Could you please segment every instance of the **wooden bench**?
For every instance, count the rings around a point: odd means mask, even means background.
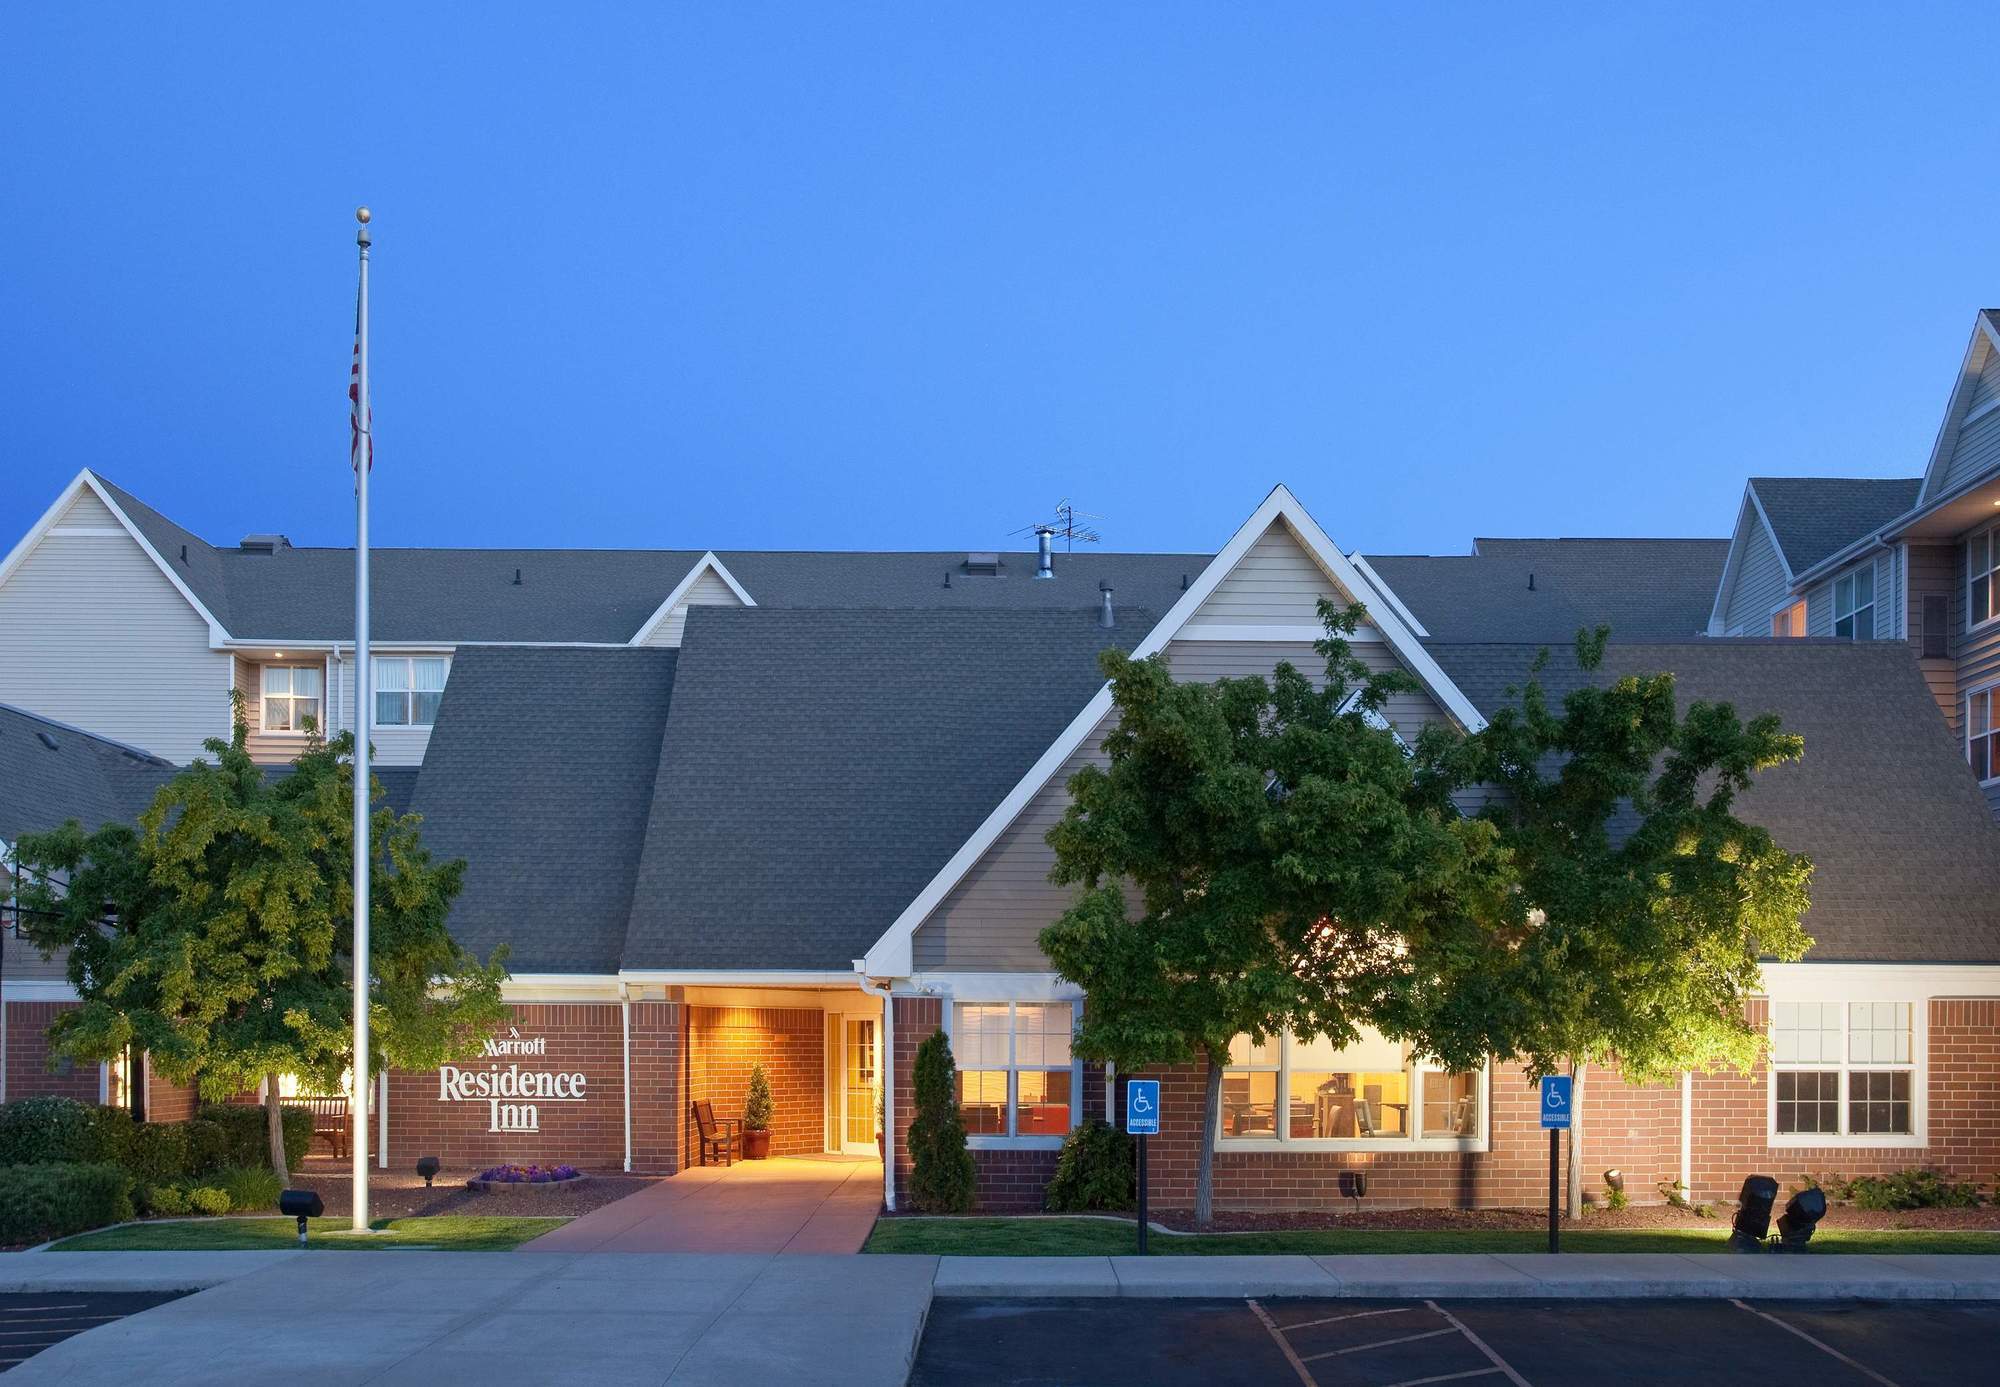
[[[309,1108],[313,1116],[313,1136],[315,1142],[327,1141],[335,1158],[344,1158],[349,1154],[350,1128],[348,1117],[348,1099],[344,1097],[303,1096],[291,1101]]]
[[[726,1165],[732,1165],[737,1156],[740,1140],[740,1119],[715,1119],[711,1102],[698,1100],[689,1104],[698,1135],[698,1163],[703,1166],[709,1165],[711,1155]]]

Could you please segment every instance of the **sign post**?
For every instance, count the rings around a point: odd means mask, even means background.
[[[1549,1253],[1559,1253],[1560,1183],[1560,1134],[1571,1127],[1572,1078],[1565,1075],[1551,1075],[1540,1078],[1540,1125],[1549,1132]]]
[[[1138,1216],[1138,1253],[1148,1255],[1148,1191],[1147,1138],[1159,1134],[1160,1108],[1160,1081],[1135,1079],[1126,1081],[1125,1129],[1134,1139],[1136,1147]]]

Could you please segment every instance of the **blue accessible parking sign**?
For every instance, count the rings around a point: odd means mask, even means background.
[[[1543,1076],[1540,1081],[1540,1125],[1543,1129],[1565,1130],[1571,1127],[1572,1078],[1564,1075]]]
[[[1127,1081],[1126,1132],[1135,1136],[1160,1134],[1160,1082],[1156,1080],[1135,1080]]]

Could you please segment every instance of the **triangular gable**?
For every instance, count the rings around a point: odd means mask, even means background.
[[[51,530],[91,531],[115,528],[128,536],[208,626],[210,646],[220,648],[228,639],[228,632],[125,512],[109,489],[87,468],[79,472],[41,517],[0,563],[0,585],[4,583]]]
[[[872,947],[855,966],[870,976],[902,977],[911,973],[914,932],[1112,710],[1112,695],[1107,682]],[[1276,526],[1306,555],[1337,593],[1353,594],[1364,601],[1378,589],[1343,555],[1285,485],[1272,491],[1169,612],[1133,650],[1135,659],[1157,654],[1182,633]],[[1398,659],[1423,683],[1444,710],[1469,732],[1485,727],[1485,719],[1424,648],[1392,602],[1369,603],[1369,618]],[[1208,611],[1241,615],[1230,601]],[[1261,553],[1284,552],[1267,543]]]
[[[704,554],[655,610],[628,643],[633,646],[656,645],[678,646],[680,642],[677,615],[684,621],[686,605],[729,605],[720,599],[727,595],[743,606],[754,607],[757,602],[710,550]]]
[[[1971,475],[1955,476],[1954,466],[1965,431],[1983,425],[1987,430],[2000,428],[2000,374],[2000,322],[1995,321],[1995,310],[1983,310],[1979,314],[1928,465],[1917,504],[1927,505],[1960,488]],[[1991,470],[1983,463],[1977,471]]]
[[[1710,636],[1721,636],[1726,631],[1728,610],[1733,600],[1745,550],[1754,532],[1761,531],[1784,574],[1788,589],[1794,578],[1789,563],[1752,484],[1746,484],[1743,498],[1713,605],[1707,629]]]

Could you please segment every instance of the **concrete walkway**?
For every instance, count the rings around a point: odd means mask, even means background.
[[[882,1202],[883,1172],[879,1160],[829,1157],[772,1159],[689,1169],[579,1217],[519,1249],[524,1252],[573,1254],[583,1252],[671,1253],[832,1254],[859,1252],[873,1227]]]

